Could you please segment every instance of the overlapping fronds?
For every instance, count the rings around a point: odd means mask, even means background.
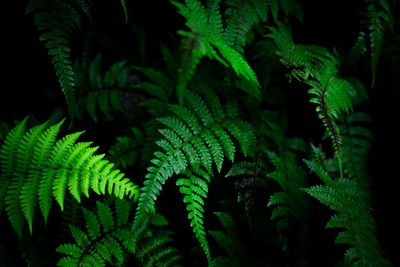
[[[352,108],[351,96],[356,93],[352,84],[348,81],[339,77],[338,73],[338,69],[335,58],[324,48],[316,45],[296,45],[293,41],[289,27],[282,24],[278,24],[278,28],[270,28],[272,33],[267,36],[273,39],[276,44],[278,49],[277,54],[284,65],[292,69],[291,75],[300,81],[308,84],[311,88],[308,92],[313,95],[309,102],[317,104],[316,111],[330,135],[338,158],[340,170],[342,174],[341,149],[341,139],[338,127],[336,125],[335,120],[340,113],[347,112]]]
[[[183,104],[183,95],[188,83],[194,74],[195,70],[201,59],[205,56],[218,61],[227,67],[230,66],[238,76],[247,80],[250,85],[241,87],[247,93],[256,97],[260,97],[259,83],[255,73],[241,54],[226,40],[228,38],[223,38],[224,30],[222,19],[219,9],[219,1],[211,1],[208,7],[203,6],[199,0],[187,0],[184,4],[173,1],[171,2],[178,8],[178,12],[187,19],[186,25],[191,31],[178,31],[184,38],[182,41],[183,53],[182,62],[178,74],[177,95],[180,103]],[[245,15],[258,17],[259,15],[253,7],[252,13]]]
[[[132,207],[132,202],[125,200],[115,199],[115,204],[111,205],[98,201],[96,203],[96,210],[92,211],[82,207],[82,211],[85,227],[85,231],[75,225],[69,225],[74,242],[60,245],[55,251],[67,255],[58,260],[58,266],[106,266],[106,263],[122,265],[131,253],[137,260],[142,266],[178,266],[177,263],[181,257],[175,248],[171,246],[171,232],[157,229],[148,229],[146,235],[141,241],[138,247],[135,239],[130,238],[132,234],[130,232],[131,222],[130,218]],[[156,214],[151,221],[156,226],[169,224],[162,215]]]
[[[126,61],[120,61],[113,64],[103,73],[101,63],[101,55],[99,54],[86,66],[77,61],[73,65],[75,72],[75,79],[79,95],[77,98],[76,115],[81,120],[83,119],[82,112],[84,109],[96,123],[98,120],[97,110],[99,110],[109,118],[114,111],[124,111],[123,100],[123,93],[126,89],[131,68],[126,65]]]
[[[365,196],[364,189],[356,180],[345,179],[332,179],[323,167],[319,160],[304,160],[308,166],[324,183],[323,185],[318,185],[303,189],[306,193],[315,198],[323,204],[329,207],[337,213],[331,217],[325,228],[344,228],[337,236],[335,242],[339,244],[348,244],[350,247],[345,254],[345,261],[356,266],[391,266],[389,261],[384,258],[376,237],[376,226],[375,221],[371,214],[371,209],[367,203]]]
[[[271,219],[277,219],[278,221],[277,226],[280,231],[287,229],[292,221],[302,222],[306,213],[306,206],[303,192],[299,189],[305,185],[305,172],[298,164],[294,153],[290,151],[286,151],[282,155],[278,156],[273,152],[268,152],[268,156],[275,168],[274,172],[269,173],[268,177],[274,180],[278,183],[282,190],[274,193],[270,197],[267,206],[273,206],[271,217]]]
[[[83,132],[72,133],[60,139],[57,136],[63,121],[49,127],[48,122],[26,130],[27,117],[13,129],[7,136],[0,150],[1,164],[1,180],[2,188],[0,198],[5,207],[10,222],[20,237],[22,236],[22,229],[25,219],[28,224],[31,233],[32,231],[33,219],[36,208],[38,205],[46,223],[54,198],[63,210],[65,197],[68,191],[80,203],[82,194],[89,198],[89,188],[98,194],[112,194],[119,198],[134,198],[138,193],[138,188],[118,170],[114,168],[114,164],[104,159],[104,154],[95,155],[97,147],[90,147],[91,142],[75,142]]]
[[[145,182],[140,194],[133,230],[140,225],[149,212],[154,211],[154,204],[166,180],[173,176],[183,174],[189,167],[196,173],[202,169],[211,176],[213,165],[220,171],[225,157],[233,162],[235,153],[238,149],[234,142],[232,136],[237,140],[244,155],[251,153],[250,147],[254,145],[255,139],[250,125],[238,118],[236,105],[228,104],[224,107],[215,93],[211,91],[206,91],[204,99],[195,93],[187,90],[185,94],[185,106],[169,104],[169,110],[173,115],[159,119],[159,121],[168,128],[159,130],[164,138],[156,142],[162,150],[154,153],[155,158],[151,160],[153,165],[148,167]],[[190,197],[196,197],[193,193]]]
[[[132,136],[121,136],[116,138],[116,143],[110,147],[109,153],[112,157],[113,162],[117,165],[121,165],[124,168],[131,166],[138,160],[140,154],[140,150],[143,146],[145,139],[143,132],[139,129],[135,127],[131,127]]]

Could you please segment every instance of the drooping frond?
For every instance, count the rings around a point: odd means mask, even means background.
[[[175,105],[169,105],[169,110],[173,115],[158,119],[167,128],[159,130],[164,138],[156,142],[162,150],[154,153],[155,158],[151,160],[152,166],[148,167],[145,182],[140,194],[133,230],[140,225],[149,212],[153,211],[155,202],[166,180],[175,175],[180,175],[190,168],[196,173],[203,168],[210,176],[214,165],[220,172],[225,156],[232,162],[238,149],[234,142],[232,136],[236,139],[245,155],[251,152],[250,148],[255,142],[250,125],[237,117],[237,110],[235,105],[222,105],[216,94],[211,91],[206,91],[204,99],[192,91],[185,91],[185,106]]]
[[[208,187],[209,182],[210,184],[210,177],[206,170],[200,169],[195,173],[188,170],[183,174],[187,177],[183,178],[179,178],[176,183],[177,186],[179,186],[179,191],[186,196],[184,196],[183,202],[186,203],[186,208],[188,212],[188,217],[195,236],[199,242],[206,256],[209,263],[211,263],[211,257],[208,244],[204,223],[204,213],[205,199],[207,199]]]
[[[40,40],[45,42],[45,48],[48,49],[48,54],[52,59],[51,61],[54,66],[58,79],[71,113],[74,111],[75,100],[75,86],[74,73],[72,67],[70,40],[70,36],[81,27],[81,17],[80,10],[88,14],[88,9],[85,1],[62,1],[54,0],[50,1],[38,0],[32,0],[27,4],[26,13],[34,13],[34,22],[40,34]]]
[[[338,213],[332,216],[326,226],[326,228],[344,228],[337,236],[335,242],[339,244],[346,244],[351,247],[345,252],[345,261],[355,266],[391,266],[389,261],[382,256],[381,250],[376,237],[376,228],[375,221],[371,214],[371,209],[368,205],[365,198],[364,189],[356,180],[351,180],[346,178],[340,179],[332,179],[322,166],[319,160],[304,160],[308,166],[324,183],[323,185],[318,185],[303,189],[305,192]]]
[[[53,197],[63,210],[67,190],[79,203],[82,194],[89,198],[89,188],[98,194],[112,194],[120,198],[128,197],[132,198],[138,194],[138,188],[107,160],[103,159],[104,155],[94,155],[98,147],[90,147],[91,142],[75,142],[82,132],[70,134],[60,139],[56,138],[63,121],[50,127],[45,123],[26,130],[25,127],[27,118],[8,134],[0,150],[1,164],[1,182],[7,189],[1,196],[1,203],[5,202],[5,209],[12,225],[21,238],[24,219],[28,222],[29,229],[32,233],[33,215],[38,205],[46,223],[52,205]]]

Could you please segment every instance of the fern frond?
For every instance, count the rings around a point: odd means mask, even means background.
[[[260,94],[258,80],[254,72],[241,54],[231,46],[221,37],[222,31],[221,20],[221,16],[218,10],[218,2],[214,2],[207,8],[202,5],[199,0],[189,0],[184,4],[173,1],[171,1],[178,9],[179,13],[186,18],[186,25],[192,32],[182,31],[178,31],[184,38],[182,42],[184,51],[181,66],[178,72],[178,77],[177,94],[179,102],[182,104],[184,91],[192,77],[198,64],[199,64],[202,57],[207,56],[212,59],[216,59],[221,63],[226,66],[230,65],[238,76],[242,76],[253,84],[252,89],[246,92],[258,98]],[[252,15],[258,16],[257,12],[253,9]],[[216,48],[220,54],[219,56],[214,48]]]
[[[361,112],[356,112],[348,115],[344,121],[338,125],[341,131],[343,140],[342,149],[343,166],[351,178],[356,178],[360,183],[367,175],[366,167],[367,165],[367,156],[374,138],[372,132],[365,126],[372,122],[372,118],[368,114]]]
[[[247,247],[245,247],[239,238],[240,234],[238,231],[238,227],[235,221],[232,216],[228,213],[224,212],[213,212],[217,216],[225,231],[208,231],[210,235],[214,238],[218,245],[227,253],[229,257],[217,257],[212,260],[211,266],[219,266],[220,263],[222,267],[223,266],[243,266],[243,264],[251,264],[253,260],[250,255]]]
[[[274,193],[270,197],[267,206],[273,206],[271,217],[271,219],[278,219],[277,225],[280,232],[287,229],[289,220],[299,222],[304,221],[304,214],[306,214],[306,208],[307,206],[303,194],[300,188],[305,185],[305,175],[304,171],[297,162],[295,154],[290,151],[285,151],[279,156],[273,152],[268,151],[267,154],[275,168],[275,170],[266,176],[276,181],[282,190]]]
[[[111,65],[105,73],[102,72],[101,59],[101,55],[99,54],[86,66],[78,61],[72,66],[76,75],[75,80],[77,85],[78,93],[76,109],[76,115],[81,121],[82,117],[82,111],[85,109],[92,119],[97,123],[97,111],[99,110],[108,117],[111,117],[112,112],[117,111],[121,112],[124,110],[123,103],[123,92],[126,88],[129,75],[131,71],[130,67],[126,65],[126,61],[120,61]]]
[[[84,232],[74,225],[70,225],[70,231],[76,243],[69,243],[60,245],[55,251],[67,255],[59,260],[58,266],[105,266],[105,262],[112,262],[113,257],[122,264],[125,257],[123,243],[128,236],[124,236],[120,233],[126,232],[129,227],[126,219],[121,220],[121,218],[125,218],[130,209],[131,205],[125,200],[115,200],[116,211],[114,214],[108,205],[98,201],[95,203],[97,208],[95,212],[82,208],[86,228],[87,232]]]
[[[48,49],[48,55],[52,57],[51,61],[53,65],[61,87],[66,99],[71,115],[74,110],[76,100],[75,97],[75,81],[71,58],[71,50],[69,40],[69,38],[73,32],[80,28],[81,24],[81,16],[78,8],[83,6],[81,5],[76,6],[68,1],[55,1],[31,0],[28,4],[26,10],[26,14],[33,13],[34,15],[34,22],[40,34],[40,40],[45,42],[45,48]],[[83,1],[73,1],[78,3]],[[83,12],[88,11],[85,8]]]
[[[116,143],[109,148],[109,153],[112,157],[113,162],[115,162],[117,166],[121,166],[124,168],[131,166],[138,160],[139,156],[140,148],[142,148],[145,138],[143,132],[139,129],[135,127],[131,127],[132,136],[122,136],[116,138]]]
[[[349,58],[350,62],[357,62],[360,57],[367,52],[366,36],[365,32],[360,32],[358,37],[349,54]]]
[[[370,212],[370,208],[366,202],[363,187],[358,184],[356,180],[350,180],[346,178],[340,179],[332,179],[326,171],[322,167],[319,162],[304,160],[309,167],[323,180],[324,185],[318,185],[303,189],[307,193],[325,205],[336,211],[338,213],[332,216],[325,228],[344,228],[345,230],[339,233],[335,242],[341,244],[347,244],[351,247],[345,255],[348,261],[355,265],[390,266],[390,262],[383,257],[376,237],[376,229],[375,222]]]
[[[335,121],[340,113],[347,112],[352,108],[352,103],[351,96],[355,94],[355,90],[352,84],[348,81],[338,77],[338,70],[335,58],[323,47],[311,45],[295,45],[292,39],[290,31],[287,27],[282,24],[278,24],[278,28],[270,28],[272,33],[267,36],[273,39],[279,49],[277,53],[281,58],[282,63],[288,67],[293,68],[291,75],[300,81],[305,83],[313,87],[307,91],[315,96],[310,99],[310,102],[317,104],[316,112],[326,128],[332,140],[338,160],[339,169],[341,173],[341,177],[343,177],[343,169],[341,155],[341,140],[340,133]]]
[[[385,0],[365,0],[368,9],[367,14],[369,34],[370,45],[371,55],[371,67],[372,77],[371,86],[373,87],[375,83],[376,77],[376,72],[380,56],[382,52],[385,34],[388,31],[393,31],[393,19],[390,6],[389,1]]]
[[[177,186],[179,186],[179,191],[185,195],[183,202],[187,204],[186,208],[188,212],[188,217],[191,222],[190,223],[196,238],[197,238],[206,256],[209,263],[211,263],[211,257],[208,244],[204,223],[204,206],[205,204],[203,200],[207,198],[208,188],[208,183],[210,183],[210,175],[204,170],[200,169],[195,173],[188,170],[184,173],[187,178],[179,178],[176,183]]]
[[[61,139],[56,138],[63,121],[55,125],[48,127],[46,123],[33,127],[29,131],[25,131],[26,118],[10,132],[0,150],[1,160],[1,183],[7,185],[7,192],[1,196],[5,204],[7,213],[14,228],[21,238],[22,232],[22,225],[25,218],[27,222],[31,233],[32,232],[33,216],[36,207],[38,204],[46,223],[52,203],[53,196],[63,210],[65,195],[68,190],[79,203],[82,193],[89,198],[89,187],[98,194],[112,194],[120,198],[126,197],[133,198],[138,192],[138,188],[121,173],[113,167],[113,164],[103,159],[104,155],[93,155],[98,147],[89,147],[90,142],[74,143],[82,132],[68,135]]]
[[[137,259],[141,264],[141,266],[146,266],[150,267],[165,266],[165,267],[172,266],[181,266],[177,264],[182,257],[182,256],[178,254],[178,250],[170,245],[173,240],[170,236],[172,232],[162,230],[152,232],[150,236],[145,238],[141,243],[142,244],[140,248],[135,255]]]
[[[227,17],[227,25],[223,37],[227,45],[233,48],[243,56],[244,52],[243,48],[248,40],[248,35],[252,28],[258,24],[267,20],[268,10],[267,2],[263,1],[254,0],[252,1],[248,1],[228,2],[228,7],[225,12]]]
[[[298,2],[297,0],[281,0],[279,1],[281,9],[287,18],[288,17],[294,16],[300,23],[303,23],[304,19],[304,14],[303,10],[301,6]]]
[[[156,199],[162,189],[162,185],[171,177],[175,174],[178,175],[184,173],[189,167],[195,172],[199,171],[200,167],[204,168],[208,174],[212,174],[212,167],[214,163],[220,172],[225,155],[228,155],[229,159],[233,160],[236,149],[231,136],[238,140],[242,151],[246,153],[255,141],[247,124],[236,117],[236,109],[224,109],[216,95],[211,95],[203,100],[200,96],[190,91],[185,91],[185,99],[186,107],[178,105],[169,105],[169,109],[173,114],[173,116],[162,118],[158,120],[168,128],[160,130],[163,138],[156,143],[162,150],[154,153],[155,158],[150,161],[154,164],[148,168],[145,181],[139,199],[133,230],[140,225],[149,212],[153,210]]]

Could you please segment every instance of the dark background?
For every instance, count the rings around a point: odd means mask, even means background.
[[[38,34],[32,22],[32,16],[25,15],[24,11],[27,1],[18,1],[6,0],[0,8],[1,34],[1,76],[0,118],[9,122],[22,119],[28,114],[33,114],[41,121],[47,120],[54,110],[66,104],[46,50],[38,39]],[[362,107],[374,117],[373,131],[375,138],[369,160],[371,189],[374,212],[377,224],[379,240],[383,249],[394,263],[400,264],[399,257],[399,246],[400,230],[397,214],[399,210],[399,195],[398,179],[400,179],[399,134],[398,130],[400,101],[399,94],[399,50],[387,50],[392,52],[382,55],[378,68],[376,86],[369,90],[371,100]],[[154,62],[161,61],[159,41],[171,47],[176,47],[180,39],[175,30],[185,29],[183,18],[176,12],[176,8],[167,1],[126,1],[131,15],[129,19],[143,27],[146,42],[144,58],[139,58],[139,43],[129,27],[124,24],[123,12],[118,0],[113,1],[94,1],[93,20],[99,29],[107,35],[103,39],[99,39],[98,47],[112,60],[127,59],[130,63],[151,66]],[[359,0],[349,1],[308,1],[299,1],[304,9],[304,24],[292,24],[295,42],[321,45],[331,49],[335,48],[339,51],[349,51],[360,30],[360,11],[365,9],[364,1]],[[290,97],[298,99],[294,104],[293,110],[305,110],[294,115],[293,124],[303,135],[321,133],[321,129],[313,124],[315,118],[308,120],[300,117],[309,111],[307,92],[293,92]],[[96,144],[109,146],[109,128],[100,124],[91,123],[78,126],[87,129],[86,139],[94,140]],[[357,76],[367,88],[371,82],[371,75],[368,67],[357,70]],[[395,19],[399,9],[398,1],[392,1]],[[181,201],[177,199],[172,202],[177,204],[177,208],[183,208]],[[387,40],[393,40],[393,36],[389,36]],[[178,229],[183,226],[176,223]],[[190,236],[190,230],[185,233]],[[397,27],[395,34],[399,34]]]

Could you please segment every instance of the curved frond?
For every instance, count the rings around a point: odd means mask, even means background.
[[[140,196],[135,218],[134,229],[140,225],[149,212],[153,211],[155,202],[166,180],[175,175],[180,175],[190,168],[196,173],[203,167],[208,175],[212,174],[212,168],[214,164],[220,172],[226,154],[232,161],[234,157],[235,148],[232,136],[239,142],[242,151],[246,152],[255,142],[255,137],[251,133],[251,129],[239,119],[235,116],[235,109],[225,110],[215,94],[211,94],[203,100],[199,95],[190,91],[185,91],[185,97],[186,107],[178,105],[169,105],[169,109],[174,115],[158,119],[160,122],[168,128],[159,130],[164,138],[156,142],[162,150],[154,153],[155,158],[151,160],[152,166],[148,167],[145,181]]]
[[[114,169],[113,164],[103,159],[104,155],[93,155],[98,147],[90,147],[91,142],[84,142],[74,143],[81,133],[76,133],[68,135],[60,139],[56,138],[63,121],[55,125],[48,127],[47,123],[42,124],[25,131],[26,118],[10,132],[0,150],[1,158],[1,184],[7,184],[7,191],[2,196],[8,216],[15,230],[21,237],[24,218],[28,223],[29,228],[32,233],[33,215],[38,205],[46,222],[54,198],[63,210],[65,196],[68,191],[79,203],[82,193],[89,198],[89,187],[98,194],[112,194],[119,198],[127,197],[132,198],[138,193],[138,188],[118,170]]]

